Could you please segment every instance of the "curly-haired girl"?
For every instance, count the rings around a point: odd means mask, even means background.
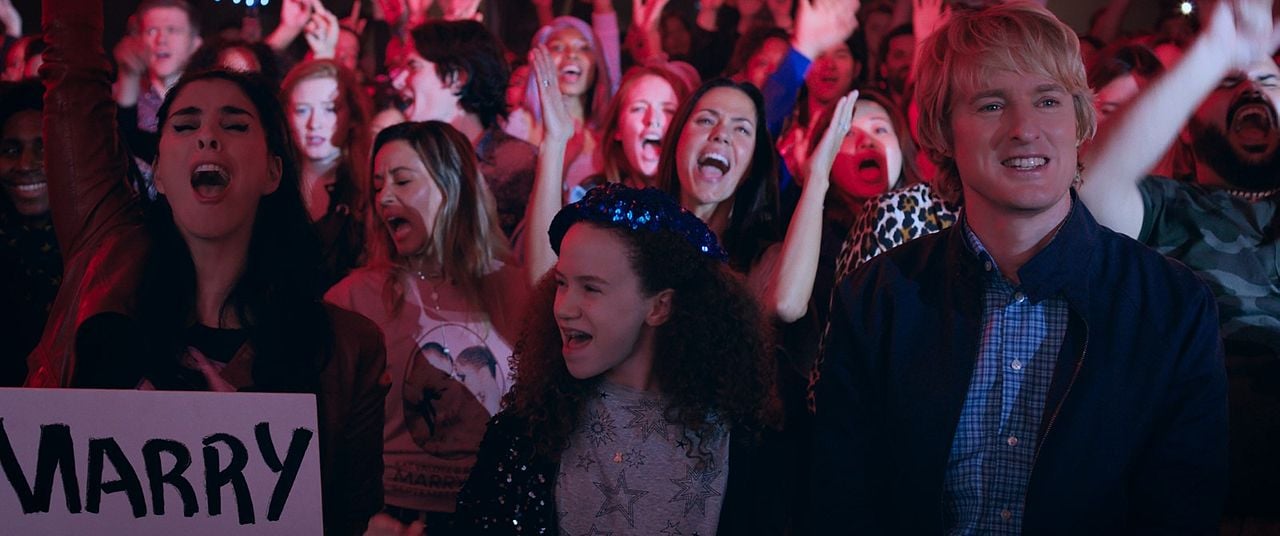
[[[755,462],[771,448],[780,413],[774,392],[774,366],[768,348],[769,327],[706,225],[657,189],[635,190],[617,183],[590,190],[584,199],[563,209],[551,224],[551,244],[559,256],[552,274],[540,282],[515,356],[515,385],[504,399],[504,410],[490,422],[473,474],[459,496],[457,520],[462,533],[585,533],[591,530],[651,534],[678,529],[685,533],[756,532],[757,527],[778,526],[785,487],[777,464]]]

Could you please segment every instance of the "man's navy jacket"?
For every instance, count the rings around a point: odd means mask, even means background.
[[[1074,200],[1072,211],[1049,244],[1018,271],[1022,289],[1033,301],[1060,294],[1069,302],[1069,326],[1055,369],[1035,447],[1036,455],[1027,489],[1023,529],[1026,534],[1216,533],[1227,484],[1227,415],[1226,382],[1215,304],[1208,288],[1186,267],[1096,223],[1082,203]],[[816,534],[938,534],[944,532],[943,487],[952,442],[978,354],[982,325],[982,267],[965,242],[961,224],[911,242],[870,261],[837,287],[827,344],[812,387],[815,400],[811,518]]]

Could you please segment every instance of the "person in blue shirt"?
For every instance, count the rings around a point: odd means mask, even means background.
[[[835,292],[826,349],[814,371],[811,512],[815,533],[1053,534],[1216,533],[1227,486],[1227,418],[1226,379],[1214,300],[1208,288],[1187,268],[1096,222],[1078,197],[1080,145],[1093,135],[1096,122],[1075,33],[1041,6],[1012,1],[977,12],[958,13],[921,44],[915,68],[921,145],[941,171],[934,187],[965,204],[958,224],[872,259],[843,282]]]

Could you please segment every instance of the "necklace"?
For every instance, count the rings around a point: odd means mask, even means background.
[[[1236,189],[1227,189],[1228,194],[1252,203],[1260,201],[1280,192],[1280,188],[1263,191],[1255,191]]]
[[[443,273],[427,273],[421,270],[416,270],[414,273],[419,280],[430,284],[431,288],[431,292],[430,296],[432,301],[433,307],[436,311],[440,311],[439,294],[439,284],[445,280]]]

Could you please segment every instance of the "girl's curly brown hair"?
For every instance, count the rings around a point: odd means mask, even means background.
[[[670,423],[681,426],[692,456],[705,456],[700,439],[710,439],[719,425],[755,437],[766,429],[777,429],[781,423],[781,411],[776,392],[776,370],[772,354],[772,330],[738,274],[696,250],[689,242],[670,231],[638,231],[594,222],[580,222],[573,225],[594,225],[611,231],[628,245],[631,268],[638,274],[643,291],[648,297],[666,289],[673,289],[672,314],[658,329],[654,351],[653,373],[668,404],[664,414]],[[570,375],[563,358],[561,335],[552,312],[557,286],[550,274],[538,284],[527,317],[525,329],[513,355],[514,386],[503,399],[504,411],[524,420],[539,455],[557,459],[580,423],[581,408],[600,379],[579,380]]]

